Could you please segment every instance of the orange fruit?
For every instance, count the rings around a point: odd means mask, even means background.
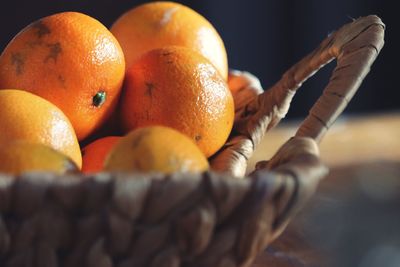
[[[181,133],[171,128],[160,126],[153,126],[136,129],[120,139],[120,140],[114,147],[106,159],[104,169],[107,171],[125,171],[148,172],[159,172],[168,174],[178,172],[199,172],[207,170],[209,166],[206,158],[193,141]]]
[[[29,25],[13,38],[0,56],[0,88],[17,88],[31,92],[48,100],[60,108],[68,116],[80,141],[101,125],[111,113],[116,104],[122,84],[125,71],[125,65],[123,53],[117,41],[109,30],[97,20],[84,14],[73,12],[64,12],[45,17]]]
[[[36,143],[31,143],[23,141],[15,141],[0,145],[0,172],[16,175],[31,171],[39,171],[54,172],[59,174],[63,174],[67,172],[79,171],[76,165],[71,159],[65,155],[45,145]]]
[[[195,11],[188,7],[177,3],[159,1],[161,2],[153,2],[140,5],[128,11],[122,15],[115,21],[110,30],[118,40],[125,54],[126,64],[128,69],[142,54],[154,49],[173,45],[186,47],[197,51],[212,62],[226,81],[228,73],[227,55],[223,41],[213,25],[202,16]]]
[[[185,134],[194,140],[207,157],[215,153],[226,141],[232,128],[234,117],[234,105],[232,95],[225,81],[211,63],[201,55],[187,48],[174,46],[153,50],[143,55],[128,71],[126,75],[124,91],[121,100],[121,120],[124,128],[128,131],[139,127],[153,125],[162,125],[174,128]]]
[[[46,145],[70,157],[76,164],[80,168],[82,164],[81,154],[79,144],[76,135],[72,126],[68,119],[60,109],[48,101],[40,97],[25,91],[8,89],[10,90],[0,90],[0,105],[1,109],[0,116],[0,145],[15,140],[24,140],[33,143],[38,143]]]
[[[115,136],[109,136],[100,138],[92,142],[86,146],[82,150],[82,173],[93,173],[102,171],[104,164],[105,159],[108,154],[120,138],[121,137]]]

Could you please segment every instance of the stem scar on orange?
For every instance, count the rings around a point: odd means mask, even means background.
[[[178,3],[162,1],[157,1],[149,3],[145,3],[134,8],[121,15],[114,23],[110,29],[120,43],[125,54],[127,69],[143,54],[153,49],[174,45],[179,46],[183,46],[195,50],[209,60],[218,70],[224,79],[227,80],[228,72],[227,53],[223,42],[219,34],[210,22],[200,14],[188,7]]]
[[[215,153],[226,141],[232,129],[234,117],[234,104],[232,95],[225,81],[213,65],[207,59],[191,49],[175,46],[171,46],[153,50],[145,54],[128,69],[121,99],[121,120],[126,131],[145,126],[154,125],[161,125],[173,128],[185,134],[193,140],[207,157]]]
[[[125,72],[125,64],[123,52],[118,42],[109,30],[97,20],[81,13],[73,12],[62,12],[43,18],[27,26],[10,41],[0,57],[0,88],[17,88],[31,92],[48,100],[60,108],[70,120],[80,141],[100,126],[111,114],[117,103]]]

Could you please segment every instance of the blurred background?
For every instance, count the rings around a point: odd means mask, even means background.
[[[400,24],[396,21],[398,10],[392,1],[366,0],[342,0],[330,1],[308,0],[299,1],[291,0],[272,1],[268,0],[185,0],[180,2],[194,9],[206,17],[216,28],[224,40],[228,54],[230,67],[251,72],[261,79],[264,88],[268,88],[278,80],[283,72],[313,49],[332,31],[355,18],[371,14],[379,15],[387,25],[385,46],[366,79],[360,91],[347,109],[345,114],[359,114],[392,111],[400,108],[400,91],[397,87],[397,61],[399,57],[397,50],[400,46]],[[138,4],[149,1],[130,0],[126,1],[98,0],[75,1],[63,0],[16,0],[4,2],[0,12],[0,49],[2,50],[16,33],[33,21],[50,14],[62,11],[79,11],[95,17],[108,27],[125,11]],[[326,67],[306,83],[298,93],[287,118],[303,118],[310,107],[315,101],[326,84],[335,63]]]

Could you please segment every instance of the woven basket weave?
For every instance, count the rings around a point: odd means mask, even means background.
[[[384,25],[377,16],[367,16],[349,23],[327,37],[319,47],[286,72],[280,81],[264,93],[257,79],[248,73],[231,71],[229,85],[235,92],[236,115],[234,129],[225,146],[210,160],[213,171],[197,175],[179,174],[175,175],[104,173],[86,177],[76,174],[57,176],[47,173],[30,173],[17,177],[0,175],[0,266],[77,267],[81,266],[100,267],[131,267],[135,266],[168,267],[188,266],[199,267],[222,267],[249,266],[256,255],[281,233],[292,217],[304,204],[314,192],[319,180],[328,172],[319,160],[317,144],[354,95],[383,46]],[[284,144],[271,160],[258,163],[255,171],[243,179],[247,161],[267,130],[273,127],[285,116],[294,93],[306,79],[335,57],[337,65],[327,86],[294,137]]]

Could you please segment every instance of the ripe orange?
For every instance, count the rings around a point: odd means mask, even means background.
[[[234,117],[234,105],[232,95],[225,81],[211,63],[205,58],[192,50],[182,47],[175,46],[152,50],[144,55],[128,70],[123,94],[121,100],[121,118],[124,128],[128,131],[139,127],[153,125],[162,125],[174,128],[185,134],[195,141],[202,151],[208,157],[215,153],[226,141],[232,128]]]
[[[10,143],[0,144],[0,172],[2,172],[14,175],[18,175],[25,172],[34,171],[39,171],[54,172],[60,174],[71,172],[78,171],[76,164],[67,156],[45,145],[36,143],[31,143],[24,141],[15,141]]]
[[[97,20],[84,14],[73,12],[64,12],[45,17],[29,25],[20,32],[7,46],[0,57],[0,88],[17,88],[31,92],[48,100],[60,108],[68,116],[80,141],[101,125],[110,114],[115,106],[122,84],[125,71],[125,66],[123,53],[117,41],[108,29]]]
[[[144,53],[154,49],[172,45],[183,46],[197,51],[213,63],[225,80],[227,79],[228,71],[227,54],[222,39],[211,23],[195,11],[183,5],[177,3],[160,1],[140,5],[128,11],[118,18],[112,26],[111,31],[119,41],[124,52],[126,61],[127,69]]]
[[[86,146],[82,149],[82,173],[92,173],[99,172],[103,170],[105,158],[120,138],[121,137],[115,136],[109,136],[101,138],[94,141]]]
[[[136,129],[120,139],[111,151],[105,162],[105,171],[125,171],[148,172],[160,172],[164,173],[187,172],[199,172],[207,170],[209,166],[206,158],[193,141],[181,133],[171,128],[160,126],[154,126]]]
[[[60,109],[48,101],[40,97],[25,91],[19,90],[0,90],[0,105],[1,109],[0,116],[0,145],[15,140],[25,140],[34,143],[38,143],[46,145],[70,157],[76,164],[80,168],[82,164],[81,152],[76,135],[72,126],[68,119]]]

